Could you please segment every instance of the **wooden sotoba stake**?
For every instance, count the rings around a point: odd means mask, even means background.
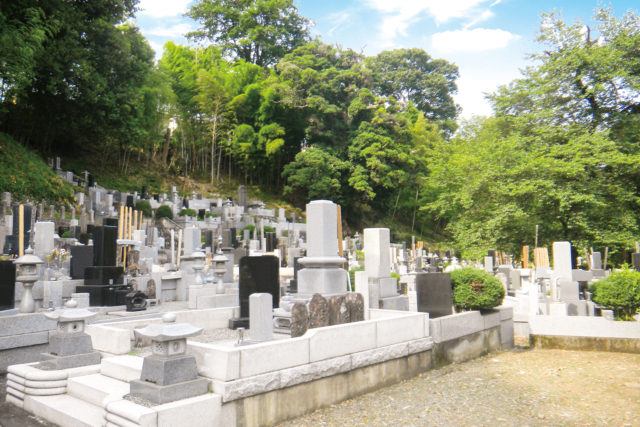
[[[19,242],[18,247],[19,245],[19,257],[22,257],[24,254],[24,205],[20,204],[19,207],[19,231],[18,236]]]
[[[337,231],[339,257],[343,257],[342,233],[341,214],[341,207],[338,203],[337,208]],[[344,262],[341,267],[344,268]]]

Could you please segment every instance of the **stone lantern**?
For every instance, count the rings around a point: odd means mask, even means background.
[[[17,267],[17,274],[16,281],[21,282],[23,285],[24,290],[21,301],[20,308],[20,313],[31,313],[35,312],[35,302],[32,293],[32,288],[35,282],[38,278],[37,269],[37,265],[45,263],[41,259],[33,254],[34,251],[29,247],[25,252],[23,256],[14,261]]]
[[[191,397],[207,393],[209,382],[204,378],[198,378],[195,356],[186,354],[186,338],[198,335],[202,332],[202,328],[198,328],[186,323],[175,323],[177,316],[173,313],[167,313],[162,317],[163,323],[149,325],[144,328],[134,330],[136,337],[150,338],[152,342],[152,355],[144,358],[141,374],[141,379],[130,381],[130,392],[132,396],[139,397],[154,403],[160,404]]]
[[[43,353],[43,356],[48,360],[41,362],[41,366],[50,369],[65,369],[89,365],[99,364],[101,357],[99,352],[93,350],[91,337],[84,332],[86,320],[98,314],[83,308],[77,308],[77,302],[72,299],[66,302],[64,309],[46,313],[45,316],[50,319],[57,321],[57,330],[51,334],[49,340],[49,353]]]
[[[212,260],[213,271],[216,277],[216,293],[221,294],[225,293],[223,278],[226,272],[226,264],[229,260],[227,256],[224,255],[221,248],[222,242],[222,236],[219,236],[219,242],[218,247],[215,255]]]

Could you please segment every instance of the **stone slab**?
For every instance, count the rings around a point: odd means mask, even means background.
[[[120,398],[129,393],[129,383],[121,381],[99,374],[91,374],[93,375],[82,376],[69,379],[67,383],[67,391],[69,395],[101,407],[104,399],[110,396]]]
[[[32,333],[9,336],[0,337],[0,350],[4,350],[41,344],[47,344],[49,340],[49,331],[41,331]]]
[[[68,395],[65,394],[53,396],[26,396],[24,400],[24,409],[29,412],[54,424],[67,427],[76,427],[101,426],[104,421],[103,409]]]
[[[48,319],[41,313],[27,313],[10,316],[0,316],[0,337],[25,334],[56,329],[56,321]]]
[[[44,361],[40,363],[48,368],[61,369],[67,369],[84,366],[99,364],[101,359],[100,353],[96,351],[89,353],[64,356],[58,356],[47,353],[42,354]]]
[[[269,342],[244,347],[240,347],[240,376],[244,378],[305,364],[310,362],[309,351],[309,339],[300,337],[287,340]]]
[[[399,295],[394,297],[380,298],[379,303],[381,309],[392,310],[409,311],[409,299],[407,295]]]
[[[136,356],[124,355],[122,356],[118,356],[103,358],[101,362],[100,369],[100,374],[122,381],[129,382],[135,379],[139,379],[142,371],[143,358]]]
[[[153,408],[157,413],[157,420],[158,426],[177,426],[184,425],[187,418],[189,427],[209,427],[221,418],[221,396],[213,393],[208,393],[203,395],[161,405],[156,406]],[[228,425],[221,422],[219,425]]]
[[[425,324],[423,314],[417,314],[413,315],[381,319],[376,322],[376,344],[378,348],[412,340],[424,338],[425,334],[424,328]]]
[[[319,329],[310,329],[305,335],[310,341],[310,361],[312,362],[375,348],[376,344],[376,325],[375,321],[365,321],[341,325],[331,326]]]
[[[198,378],[193,380],[164,386],[157,385],[146,381],[134,380],[130,382],[130,391],[131,395],[142,398],[151,402],[161,404],[192,397],[207,393],[209,389],[209,381],[204,378]]]

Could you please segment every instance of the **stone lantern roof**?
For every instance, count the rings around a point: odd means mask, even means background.
[[[167,313],[162,316],[163,323],[159,324],[152,324],[140,329],[135,329],[134,331],[135,335],[150,339],[153,341],[160,342],[173,341],[199,335],[203,329],[195,327],[187,323],[175,323],[177,316],[173,313]]]

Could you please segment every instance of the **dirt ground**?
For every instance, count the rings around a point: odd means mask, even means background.
[[[514,350],[489,355],[472,361],[427,372],[420,376],[387,388],[343,402],[282,424],[281,427],[304,426],[445,426],[538,426],[640,426],[640,354],[634,354],[551,350]]]
[[[640,354],[547,350],[507,350],[464,363],[451,365],[427,372],[416,378],[314,412],[305,416],[280,424],[281,427],[304,426],[496,426],[640,426]],[[4,401],[6,377],[0,378],[0,427],[33,427],[52,426]]]

